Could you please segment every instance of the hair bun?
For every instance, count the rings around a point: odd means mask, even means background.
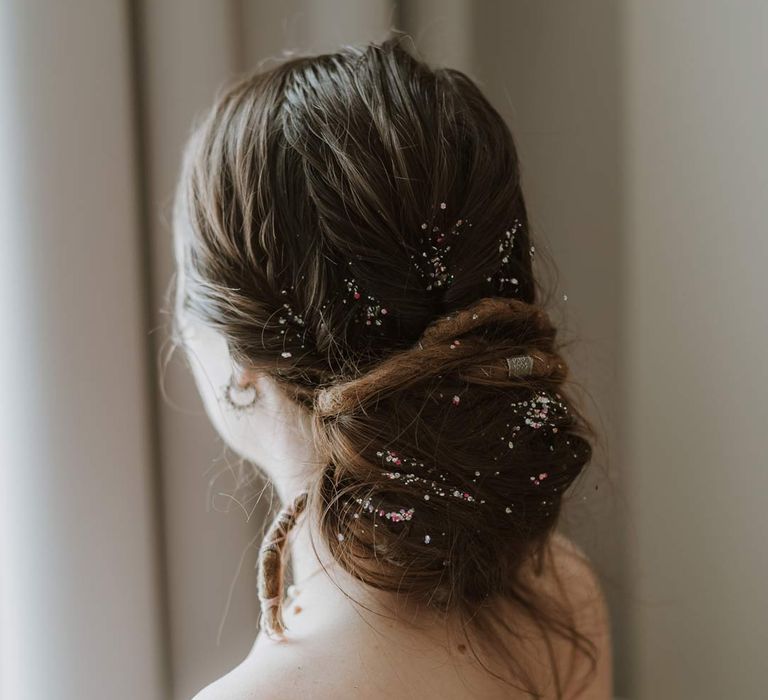
[[[470,306],[437,319],[428,326],[415,346],[392,355],[368,372],[357,378],[320,389],[316,394],[314,405],[316,416],[329,417],[357,409],[371,401],[430,376],[452,371],[465,381],[490,384],[519,383],[519,378],[526,376],[564,380],[568,371],[566,362],[552,347],[556,331],[543,308],[516,299],[499,297],[484,297]],[[493,344],[476,332],[494,324],[504,324],[504,333]]]
[[[335,558],[349,571],[368,584],[390,591],[406,591],[409,597],[445,610],[455,605],[482,605],[488,596],[516,594],[516,572],[555,528],[563,496],[591,457],[590,428],[564,387],[567,367],[555,348],[555,329],[543,309],[516,299],[486,297],[463,309],[438,318],[424,330],[415,346],[392,354],[358,378],[322,389],[316,396],[313,428],[317,445],[326,466],[313,491],[326,537]]]

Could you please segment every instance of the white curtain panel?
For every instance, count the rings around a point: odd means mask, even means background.
[[[0,421],[2,484],[0,489],[2,700],[41,700],[45,698],[165,698],[165,652],[161,634],[163,613],[155,502],[156,468],[151,407],[156,394],[149,378],[145,238],[142,228],[129,13],[121,2],[45,2],[5,0],[0,4],[0,299]]]

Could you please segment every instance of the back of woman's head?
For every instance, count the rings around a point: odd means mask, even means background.
[[[490,629],[500,623],[483,615],[498,598],[516,601],[548,627],[584,646],[567,622],[550,613],[517,573],[540,552],[556,525],[564,493],[591,457],[590,429],[566,391],[567,366],[558,351],[555,329],[538,303],[539,289],[531,268],[534,256],[515,147],[507,125],[469,77],[457,70],[430,67],[410,54],[399,38],[324,55],[296,57],[241,80],[221,94],[189,142],[178,194],[189,222],[178,250],[186,282],[183,289],[185,310],[224,334],[233,358],[242,365],[263,370],[313,415],[314,437],[327,465],[310,486],[307,508],[316,514],[333,555],[344,568],[366,583],[464,617]]]

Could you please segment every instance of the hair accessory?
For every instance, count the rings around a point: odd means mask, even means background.
[[[442,497],[451,496],[469,502],[474,502],[475,498],[469,493],[462,489],[448,485],[444,474],[436,474],[438,481],[418,476],[414,473],[402,473],[398,471],[385,471],[380,474],[392,480],[402,480],[405,486],[416,483],[424,485],[434,495]],[[435,473],[434,468],[428,468],[425,463],[411,457],[404,457],[394,450],[386,449],[377,451],[376,455],[388,463],[398,466],[403,466],[424,470],[428,473]],[[426,492],[424,500],[429,500],[430,494]]]
[[[515,241],[516,235],[522,230],[522,222],[516,218],[510,227],[504,231],[498,249],[500,257],[500,265],[497,271],[488,277],[487,281],[495,284],[495,291],[500,294],[504,293],[507,287],[511,287],[513,292],[519,292],[519,281],[515,274],[516,273],[515,260],[511,254]],[[531,256],[533,253],[533,245],[531,248]]]
[[[515,414],[522,415],[524,424],[535,430],[550,428],[552,432],[558,432],[558,425],[569,421],[569,413],[567,404],[561,400],[560,394],[543,391],[536,391],[530,399],[510,403]]]
[[[514,376],[527,376],[533,373],[534,365],[534,358],[529,355],[509,357],[506,358],[508,373],[508,378],[512,378]]]
[[[411,520],[415,512],[415,508],[401,508],[397,511],[386,511],[380,508],[376,508],[373,504],[371,498],[355,498],[356,502],[360,504],[364,509],[373,514],[384,517],[393,522],[399,522]]]
[[[430,495],[436,495],[442,497],[450,496],[468,502],[474,502],[476,499],[470,493],[458,488],[447,486],[445,476],[440,474],[439,478],[442,484],[433,480],[417,476],[412,473],[390,472],[382,472],[382,475],[392,480],[401,480],[404,485],[408,486],[412,484],[423,484],[431,493],[424,494],[426,500],[430,500]]]
[[[421,487],[420,492],[423,500],[428,502],[436,497],[448,499],[453,498],[469,503],[477,503],[479,507],[485,506],[486,500],[467,491],[449,484],[445,475],[413,457],[407,457],[394,450],[382,449],[376,452],[377,456],[387,463],[415,471],[382,471],[380,475],[394,481],[399,481],[404,487],[414,486]],[[522,416],[522,421],[514,426],[507,424],[513,434],[509,437],[502,437],[502,441],[507,441],[510,449],[515,448],[511,437],[519,437],[524,425],[535,431],[548,427],[553,435],[559,431],[557,425],[568,421],[568,408],[560,399],[560,394],[536,391],[531,398],[511,403],[514,413]],[[363,509],[374,515],[397,523],[412,520],[416,511],[414,507],[391,510],[375,504],[372,496],[358,497],[354,499]],[[529,474],[529,480],[537,487],[552,476],[549,471],[544,471],[539,467]],[[472,482],[477,485],[482,472],[475,470]],[[435,477],[418,476],[415,472],[416,468]],[[506,505],[505,514],[512,514],[511,506]],[[554,485],[552,489],[553,493],[558,491],[558,486]],[[353,518],[359,518],[359,513],[354,513]],[[496,470],[493,476],[499,476],[500,472]],[[541,502],[543,506],[547,504],[547,500]],[[579,456],[573,453],[574,459]],[[554,444],[549,449],[554,450]]]
[[[363,292],[358,283],[354,277],[344,278],[344,280],[349,294],[354,303],[360,303],[360,307],[364,320],[365,325],[369,326],[373,325],[377,326],[381,326],[383,317],[387,315],[388,311],[384,306],[371,295]],[[343,298],[342,303],[347,304],[347,298]],[[359,321],[359,317],[354,320]]]
[[[295,311],[289,302],[282,303],[282,310],[278,318],[279,325],[284,326],[279,332],[283,337],[283,346],[285,347],[287,341],[296,342],[301,349],[305,348],[307,330],[304,317]],[[284,350],[281,354],[285,359],[292,356],[291,352]],[[289,297],[289,289],[281,289],[281,295],[285,297]],[[288,333],[288,328],[292,328],[294,332],[292,335]],[[291,293],[295,291],[293,284],[290,288]]]
[[[450,238],[460,236],[462,224],[466,223],[464,219],[458,219],[448,232],[444,231],[437,225],[432,226],[431,231],[427,233],[421,233],[419,243],[421,249],[419,255],[410,255],[420,275],[427,283],[426,287],[428,291],[449,286],[455,277],[448,269],[446,260],[451,250]],[[422,231],[426,231],[430,225],[425,221],[421,226]],[[441,210],[446,210],[446,203],[442,202],[440,206]]]
[[[406,473],[398,471],[382,471],[381,475],[391,480],[401,481],[404,486],[421,485],[424,489],[423,500],[428,501],[434,496],[446,498],[451,497],[467,502],[476,502],[475,496],[465,490],[448,484],[444,474],[436,474],[436,480],[420,476],[410,472]],[[374,505],[371,497],[364,498],[357,497],[355,501],[370,513],[387,519],[393,522],[411,521],[415,512],[414,508],[401,508],[395,511],[389,511]],[[382,458],[384,462],[399,466],[404,466],[426,470],[428,474],[435,473],[435,469],[429,468],[424,463],[410,457],[404,457],[394,450],[384,449],[376,452],[377,456]]]

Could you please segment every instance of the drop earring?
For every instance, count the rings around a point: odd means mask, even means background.
[[[239,384],[236,380],[234,372],[230,377],[229,383],[223,386],[223,395],[228,404],[238,413],[242,413],[250,411],[259,399],[259,393],[254,382],[249,382],[243,385]]]

